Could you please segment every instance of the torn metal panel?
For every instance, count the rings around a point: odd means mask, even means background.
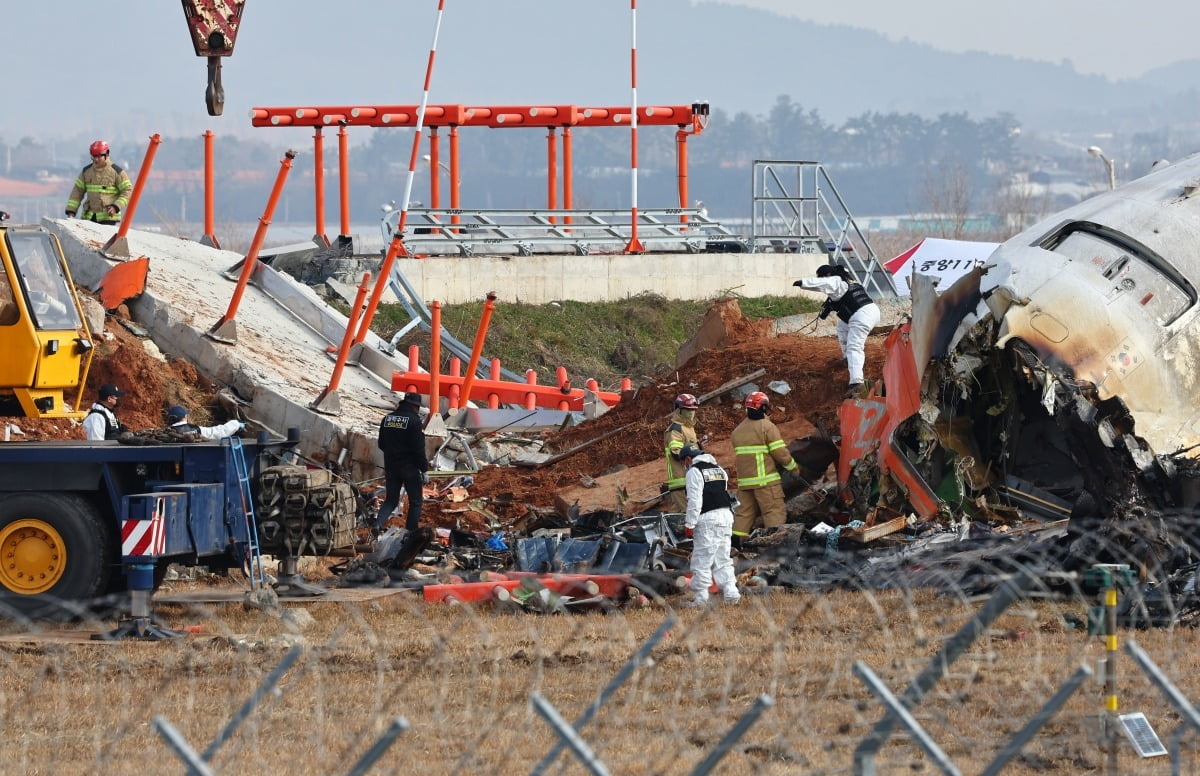
[[[945,356],[955,342],[962,338],[960,326],[969,316],[973,316],[982,299],[980,290],[983,276],[989,267],[976,267],[960,278],[942,294],[936,292],[937,277],[918,274],[914,275],[911,293],[913,317],[912,354],[918,384],[923,377],[925,368],[931,359]]]
[[[842,447],[838,464],[839,480],[860,508],[871,489],[863,484],[861,476],[857,488],[850,486],[856,471],[860,473],[877,465],[880,478],[888,477],[904,493],[912,507],[921,517],[931,518],[941,510],[940,500],[900,447],[895,433],[901,423],[917,414],[921,404],[919,377],[913,351],[912,324],[907,323],[897,327],[888,335],[885,345],[887,356],[883,370],[886,396],[845,401],[838,412],[842,433]]]

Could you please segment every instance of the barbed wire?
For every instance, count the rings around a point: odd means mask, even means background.
[[[1200,696],[1194,655],[1195,565],[1178,564],[1172,572],[1134,564],[1051,568],[1039,554],[952,540],[948,551],[921,557],[879,548],[831,556],[782,551],[775,560],[796,567],[790,584],[747,590],[741,605],[682,611],[672,595],[640,609],[611,605],[571,614],[539,614],[493,604],[426,603],[420,589],[336,588],[323,597],[282,600],[279,609],[248,608],[236,582],[204,575],[165,583],[155,597],[155,618],[186,636],[161,642],[95,640],[115,623],[72,609],[69,623],[32,622],[9,610],[0,630],[0,716],[9,732],[0,747],[10,771],[30,773],[102,773],[189,772],[177,746],[190,748],[207,772],[404,773],[530,773],[560,742],[545,707],[569,722],[590,715],[577,734],[595,760],[589,767],[566,748],[545,772],[688,773],[714,766],[722,773],[853,773],[857,751],[888,714],[870,676],[899,698],[932,670],[940,674],[908,710],[946,760],[931,755],[908,728],[895,726],[870,761],[877,772],[917,771],[982,773],[1055,694],[1071,691],[1006,766],[1004,773],[1103,771],[1112,734],[1107,689],[1082,677],[1103,674],[1102,660],[1116,660],[1119,712],[1142,711],[1164,744],[1180,739],[1179,762],[1196,763],[1196,736],[1178,734],[1186,718],[1147,673],[1102,637],[1106,589],[1116,590],[1117,643],[1135,642],[1185,698]],[[1123,736],[1116,739],[1120,773],[1166,773],[1166,757],[1142,759]],[[1166,521],[1157,540],[1183,549],[1193,546],[1191,521]],[[1129,551],[1124,536],[1104,549],[1114,558]],[[1023,587],[1002,607],[995,601],[1019,582]]]

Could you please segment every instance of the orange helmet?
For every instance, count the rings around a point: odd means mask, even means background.
[[[749,394],[746,398],[745,405],[747,409],[764,410],[769,409],[770,405],[770,400],[765,392],[756,391]]]
[[[694,409],[698,408],[698,401],[694,395],[687,393],[680,393],[675,400],[675,408],[680,409]]]
[[[95,140],[89,147],[89,152],[91,156],[107,155],[110,151],[109,144],[103,140]]]

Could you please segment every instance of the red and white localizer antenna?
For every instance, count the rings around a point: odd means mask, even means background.
[[[626,253],[644,253],[644,248],[638,238],[638,145],[637,136],[638,114],[637,87],[637,27],[636,18],[637,0],[631,0],[631,110],[630,115],[631,137],[631,238],[626,248]]]
[[[401,202],[400,216],[387,252],[381,266],[377,280],[354,341],[356,345],[364,341],[384,290],[390,281],[391,273],[395,259],[404,250],[402,239],[406,224],[424,122],[437,46],[444,9],[445,0],[439,0],[435,28],[424,80],[422,99],[419,106],[414,131],[409,166]]]

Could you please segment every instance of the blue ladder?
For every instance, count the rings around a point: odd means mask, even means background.
[[[246,552],[249,562],[249,578],[252,591],[267,587],[258,538],[256,520],[248,471],[241,438],[236,436],[222,438],[221,443],[223,447],[228,447],[227,460],[231,460],[237,477],[242,506],[246,524],[247,538]]]

